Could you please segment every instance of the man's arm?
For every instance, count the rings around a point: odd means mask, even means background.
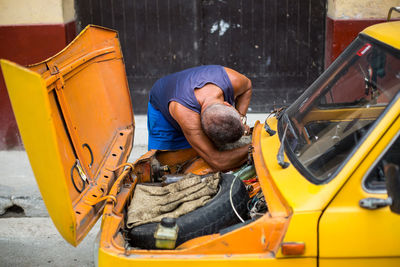
[[[170,102],[170,113],[172,116],[178,123],[181,127],[186,138],[191,145],[206,162],[215,170],[228,170],[243,164],[247,159],[248,149],[249,145],[226,151],[219,151],[204,133],[202,129],[199,114],[191,110],[176,102]]]
[[[252,92],[252,87],[251,80],[249,79],[245,76],[234,70],[225,67],[225,68],[234,90],[235,104],[236,109],[238,110],[240,114],[245,115],[246,115],[248,107],[250,103]]]

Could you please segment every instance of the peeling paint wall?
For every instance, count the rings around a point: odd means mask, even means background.
[[[0,25],[4,25],[45,24],[66,23],[74,20],[75,15],[74,4],[74,0],[0,0]]]
[[[217,21],[213,24],[210,30],[211,35],[217,31],[218,31],[219,36],[223,36],[228,29],[229,29],[230,25],[230,24],[226,22],[222,19],[219,22]]]
[[[325,43],[325,67],[328,67],[340,54],[357,36],[364,29],[374,24],[385,22],[391,7],[400,7],[400,0],[366,0],[362,1],[358,0],[327,0],[326,32]],[[391,18],[396,20],[400,19],[400,14],[393,10]]]
[[[324,39],[325,35],[324,29],[326,0],[295,0],[287,1],[265,0],[260,1],[236,0],[146,0],[93,1],[76,1],[77,19],[78,29],[82,29],[88,24],[96,24],[118,30],[135,114],[146,114],[149,91],[155,81],[165,75],[201,64],[218,64],[230,67],[244,74],[252,80],[253,94],[249,109],[252,112],[268,112],[274,108],[292,103],[302,93],[304,89],[316,79],[323,70]]]
[[[362,0],[364,1],[356,0],[327,0],[327,14],[330,18],[335,19],[386,19],[390,7],[396,6],[400,6],[400,0]],[[396,12],[392,12],[392,18],[400,18],[400,14]]]

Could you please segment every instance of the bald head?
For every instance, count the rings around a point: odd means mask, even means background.
[[[244,128],[241,122],[239,113],[232,107],[227,106],[223,104],[214,104],[207,107],[201,114],[201,121],[202,127],[207,136],[213,141],[215,145],[219,147],[223,145],[228,143],[232,143],[238,140],[242,136],[244,132]]]

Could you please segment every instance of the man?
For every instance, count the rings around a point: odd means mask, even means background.
[[[148,106],[149,149],[174,150],[193,147],[202,158],[215,170],[226,170],[237,166],[247,161],[248,145],[226,151],[219,151],[218,146],[238,140],[249,127],[244,125],[241,119],[245,118],[250,101],[252,90],[251,81],[243,75],[229,68],[215,65],[209,65],[192,68],[163,77],[156,82],[150,92],[150,100]]]

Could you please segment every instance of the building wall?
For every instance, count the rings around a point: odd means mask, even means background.
[[[75,11],[74,0],[0,0],[0,57],[14,61],[22,65],[36,63],[58,52],[76,36],[75,23]],[[385,21],[390,7],[395,6],[400,6],[400,0],[326,0],[327,11],[325,31],[325,66],[329,65],[357,35],[364,28],[373,24]],[[1,71],[0,72],[0,150],[9,149],[19,149],[23,148]],[[400,19],[400,14],[393,12],[392,18]],[[78,3],[87,2],[84,0]]]
[[[371,25],[386,21],[389,9],[394,6],[400,6],[400,0],[366,0],[362,1],[358,0],[327,0],[326,32],[325,55],[325,67],[329,66],[344,49],[353,41],[360,31]],[[392,12],[392,19],[400,19],[400,14],[396,12]]]
[[[101,0],[97,1],[75,1],[78,28],[82,29],[88,24],[94,24],[116,29],[119,34],[135,114],[145,114],[147,110],[148,93],[154,82],[162,76],[191,67],[204,64],[217,64],[232,68],[244,74],[252,80],[253,94],[249,108],[249,112],[268,112],[275,108],[290,104],[320,75],[324,68],[325,8],[326,0],[293,0],[289,1],[269,0],[250,1],[246,0],[229,0],[225,1],[205,0],[121,0],[117,1]]]
[[[7,59],[22,65],[32,64],[43,60],[59,51],[67,45],[76,36],[74,0],[0,0],[0,58]],[[23,147],[11,106],[1,70],[0,73],[0,150],[9,149],[22,149]]]

